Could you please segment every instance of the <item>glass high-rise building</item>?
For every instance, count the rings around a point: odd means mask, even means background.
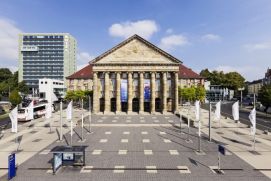
[[[76,59],[77,43],[74,37],[67,33],[24,33],[19,35],[19,82],[24,80],[29,87],[34,89],[38,88],[38,79],[45,78],[56,79],[65,81],[65,77],[66,77],[72,74],[76,71]]]

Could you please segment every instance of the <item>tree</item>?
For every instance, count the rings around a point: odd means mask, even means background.
[[[215,70],[211,72],[207,69],[203,69],[200,73],[200,75],[204,77],[209,81],[211,82],[211,85],[219,85],[235,90],[236,93],[239,87],[240,88],[244,87],[245,83],[245,81],[244,77],[237,72],[231,72],[225,73],[222,71],[217,71]]]
[[[15,106],[21,103],[22,99],[17,90],[14,90],[10,93],[9,100],[11,103],[11,104]]]
[[[182,100],[190,101],[194,101],[195,99],[195,95],[196,91],[195,87],[187,87],[189,88],[185,87],[187,88],[180,88],[179,90],[180,94],[178,95],[180,95]]]
[[[226,83],[225,81],[225,86],[236,91],[239,89],[237,88],[241,88],[244,87],[245,83],[245,78],[237,72],[230,72],[226,74],[225,73]]]
[[[258,97],[262,105],[263,105],[267,108],[271,106],[271,85],[264,85],[259,92],[259,93]]]
[[[206,91],[204,87],[205,86],[198,86],[197,88],[196,86],[195,93],[195,99],[201,101],[201,102],[204,101],[206,95]]]
[[[18,91],[24,94],[28,94],[29,92],[29,88],[26,84],[25,81],[21,81],[18,85]]]
[[[7,68],[0,68],[0,82],[1,82],[5,81],[13,76],[12,72]]]
[[[75,91],[67,91],[65,98],[67,100],[71,100],[75,101],[76,99]]]

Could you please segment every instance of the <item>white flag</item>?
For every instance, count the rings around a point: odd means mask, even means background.
[[[9,114],[10,119],[12,124],[11,132],[16,133],[17,133],[18,118],[18,107],[16,106]]]
[[[46,109],[45,118],[48,119],[52,117],[52,106],[50,102],[46,105]]]
[[[200,115],[200,103],[201,102],[197,101],[195,103],[195,113],[196,121],[199,121],[200,117],[199,119]]]
[[[235,102],[232,106],[232,115],[234,120],[237,121],[239,120],[239,101]]]
[[[249,115],[249,119],[252,125],[251,134],[255,134],[256,132],[256,111],[254,107],[253,110],[252,109]]]
[[[217,102],[216,105],[215,116],[214,119],[216,120],[220,120],[221,116],[221,101]]]
[[[195,104],[195,113],[196,121],[198,121],[198,134],[200,138],[201,135],[201,129],[200,114],[200,101],[196,101]]]
[[[71,118],[71,137],[73,134],[73,122]]]
[[[69,103],[67,108],[66,111],[66,116],[68,120],[71,120],[72,118],[72,101],[69,102],[71,103]]]
[[[32,100],[31,103],[28,105],[27,110],[28,112],[27,113],[26,120],[33,120],[34,118],[34,103]]]

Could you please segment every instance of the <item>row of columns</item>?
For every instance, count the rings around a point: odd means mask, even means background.
[[[93,75],[93,109],[94,113],[95,113],[99,112],[100,106],[99,98],[100,98],[98,90],[98,74],[95,72]],[[139,76],[139,113],[144,112],[144,73],[140,71]],[[121,76],[120,72],[116,72],[116,113],[121,112],[121,80]],[[110,91],[109,84],[109,73],[105,71],[104,89],[105,111],[103,112],[110,112],[110,102],[109,89]],[[162,111],[163,113],[167,112],[167,102],[168,94],[167,89],[168,91],[167,78],[167,73],[163,72],[162,76],[163,86],[162,90],[163,94],[162,99]],[[128,113],[132,112],[133,89],[133,79],[132,72],[128,72],[128,107],[127,111]],[[155,113],[155,89],[155,72],[151,72],[151,113]],[[178,111],[178,72],[174,73],[174,91],[171,92],[174,94],[174,112]]]

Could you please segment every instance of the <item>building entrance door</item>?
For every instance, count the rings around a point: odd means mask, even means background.
[[[150,112],[150,102],[144,102],[144,112]]]
[[[139,112],[139,99],[138,98],[134,98],[132,104],[132,111],[135,112]]]
[[[105,102],[104,98],[100,98],[99,102],[100,100],[100,112],[104,112],[105,108]]]
[[[160,98],[156,98],[155,101],[155,112],[161,112],[162,111],[161,100]]]
[[[111,98],[111,112],[116,112],[116,98]]]
[[[123,112],[127,112],[128,108],[128,103],[126,102],[121,102],[121,111]]]

